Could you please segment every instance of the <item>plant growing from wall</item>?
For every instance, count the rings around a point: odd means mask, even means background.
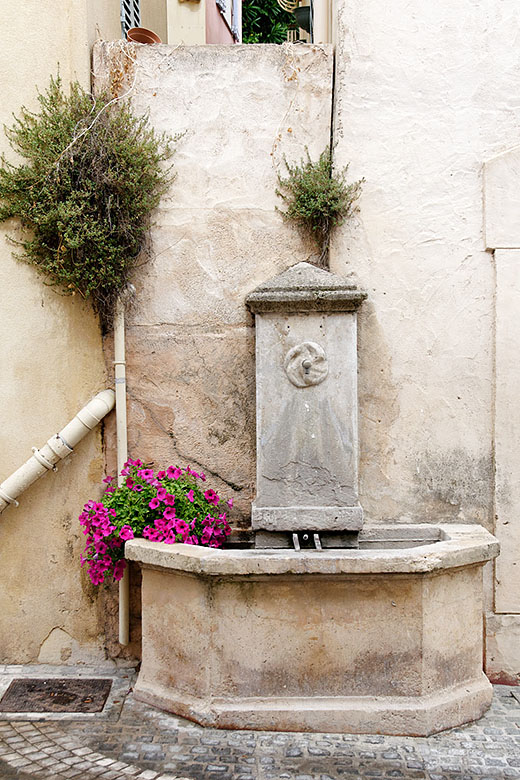
[[[321,154],[317,162],[312,161],[306,148],[306,158],[298,164],[292,165],[285,160],[288,177],[278,176],[279,187],[276,191],[286,204],[286,210],[282,212],[284,219],[292,222],[305,234],[311,237],[320,253],[316,265],[328,266],[328,254],[331,236],[335,228],[343,223],[357,211],[356,202],[360,196],[364,179],[348,184],[346,180],[348,165],[341,171],[337,172],[333,170],[331,149],[327,147]]]
[[[117,297],[127,285],[131,273],[144,246],[152,212],[173,177],[171,167],[162,165],[172,154],[172,138],[155,134],[146,117],[135,117],[127,103],[101,96],[94,98],[77,83],[71,84],[69,95],[64,94],[60,77],[52,79],[46,92],[39,95],[39,113],[32,113],[24,107],[12,127],[5,130],[11,146],[24,161],[20,164],[10,163],[3,156],[0,168],[0,220],[18,218],[24,231],[22,240],[14,242],[22,249],[21,258],[34,265],[50,284],[67,294],[77,294],[90,301],[99,317],[104,332],[110,329]]]

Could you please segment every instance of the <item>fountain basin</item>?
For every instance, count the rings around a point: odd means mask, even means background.
[[[479,718],[491,703],[492,689],[482,670],[482,566],[499,553],[496,539],[479,525],[396,525],[367,528],[360,533],[360,549],[289,550],[285,549],[216,549],[133,540],[126,544],[126,557],[140,562],[143,572],[142,595],[142,666],[134,692],[136,698],[204,725],[222,728],[425,735]]]

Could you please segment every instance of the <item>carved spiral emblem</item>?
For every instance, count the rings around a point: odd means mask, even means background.
[[[294,347],[288,351],[284,361],[284,366],[286,374],[291,383],[297,387],[302,387],[316,385],[322,382],[327,377],[328,371],[328,362],[323,348],[315,342],[306,341]]]

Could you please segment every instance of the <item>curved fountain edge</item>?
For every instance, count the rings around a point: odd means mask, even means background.
[[[138,561],[145,565],[209,576],[233,576],[291,574],[328,574],[425,573],[485,562],[497,556],[499,552],[499,545],[496,539],[481,525],[452,524],[429,526],[417,525],[366,526],[362,533],[363,539],[377,541],[378,536],[385,540],[385,531],[402,531],[419,532],[426,527],[430,532],[435,529],[439,535],[439,541],[427,540],[424,545],[398,549],[353,549],[331,548],[319,552],[315,550],[265,549],[219,549],[180,544],[171,545],[140,539],[129,540],[124,548],[127,559]]]

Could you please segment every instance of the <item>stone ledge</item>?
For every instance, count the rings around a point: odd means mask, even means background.
[[[480,718],[490,706],[492,698],[492,687],[483,672],[480,678],[433,694],[413,697],[383,696],[366,696],[250,698],[221,699],[212,697],[200,698],[144,681],[138,680],[134,690],[135,699],[174,713],[207,727],[260,730],[271,730],[276,723],[276,730],[306,732],[373,733],[392,735],[424,736]]]
[[[337,275],[306,262],[301,262],[260,285],[247,296],[246,304],[253,313],[260,313],[274,311],[296,312],[301,311],[322,311],[335,312],[356,310],[367,297],[367,293]]]
[[[408,548],[392,549],[325,549],[321,551],[306,549],[298,552],[286,549],[218,549],[181,544],[172,545],[140,539],[131,540],[125,544],[125,554],[128,559],[138,561],[145,567],[151,567],[209,576],[237,576],[304,575],[347,576],[361,574],[404,574],[429,573],[474,564],[481,564],[497,556],[499,552],[499,545],[495,538],[481,526],[454,524],[427,527],[438,529],[440,541]],[[377,540],[378,527],[374,527],[370,532],[365,528],[364,537],[369,540]],[[401,534],[407,526],[399,526]]]

